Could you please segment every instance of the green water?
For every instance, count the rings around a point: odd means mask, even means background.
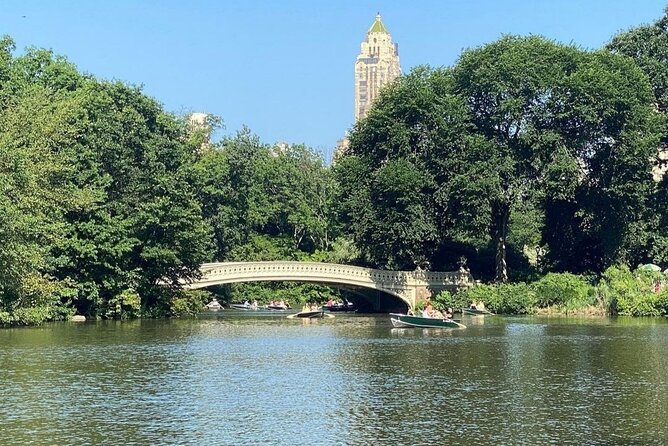
[[[332,319],[307,321],[229,311],[193,320],[69,323],[57,323],[36,328],[0,329],[0,445],[150,445],[154,444],[225,445],[360,445],[618,444],[668,444],[668,321],[664,319],[572,319],[464,317],[465,330],[392,329],[388,316],[337,316]]]

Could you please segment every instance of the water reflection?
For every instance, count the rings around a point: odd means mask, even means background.
[[[1,444],[218,444],[241,445],[274,444],[296,445],[329,444],[665,444],[668,440],[668,386],[665,371],[668,367],[668,321],[609,319],[512,318],[495,317],[466,319],[466,330],[392,329],[389,318],[354,315],[318,320],[289,320],[284,317],[223,314],[197,320],[55,324],[37,328],[0,330],[0,417],[3,421]]]

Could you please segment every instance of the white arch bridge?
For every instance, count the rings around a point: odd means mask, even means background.
[[[443,290],[453,291],[473,284],[472,276],[468,271],[442,272],[422,271],[399,271],[379,270],[347,265],[312,262],[284,261],[266,261],[264,262],[238,262],[204,263],[200,269],[202,278],[184,285],[185,289],[198,289],[215,285],[245,282],[276,281],[308,282],[328,285],[353,291],[363,289],[373,290],[396,297],[412,308],[418,299],[423,299]]]

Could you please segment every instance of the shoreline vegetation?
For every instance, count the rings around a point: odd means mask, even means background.
[[[321,153],[302,144],[265,144],[246,127],[214,141],[223,119],[208,114],[203,121],[172,114],[138,87],[81,73],[72,63],[48,50],[29,48],[19,55],[10,36],[0,40],[0,326],[29,325],[81,316],[91,320],[166,317],[198,313],[213,293],[222,302],[289,300],[292,305],[341,299],[340,291],[313,284],[236,284],[207,291],[183,291],[179,284],[199,277],[200,264],[212,261],[321,261],[389,270],[453,271],[466,267],[484,284],[432,297],[435,306],[461,308],[475,300],[498,314],[568,314],[662,316],[668,312],[667,280],[661,273],[623,266],[656,264],[668,268],[668,168],[668,9],[657,22],[618,33],[603,49],[587,50],[536,36],[504,36],[494,42],[463,51],[453,67],[418,66],[386,87],[365,116],[350,129],[347,148],[328,165]]]
[[[598,280],[567,273],[549,273],[532,283],[482,284],[461,291],[457,293],[441,292],[434,299],[435,306],[441,308],[467,308],[471,302],[482,302],[492,313],[513,315],[528,314],[578,316],[665,316],[668,312],[668,277],[660,272],[648,271],[639,268],[632,272],[627,266],[608,268]]]

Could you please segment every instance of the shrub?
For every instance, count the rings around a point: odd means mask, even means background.
[[[40,306],[38,307],[27,307],[14,310],[11,323],[15,325],[38,325],[44,322],[54,320],[56,314],[53,307],[49,306]]]
[[[514,284],[505,284],[479,285],[460,291],[461,297],[465,307],[471,302],[483,302],[486,308],[496,313],[505,314],[530,314],[534,313],[537,302],[535,292],[526,284],[521,282]]]
[[[434,299],[434,306],[436,309],[443,310],[449,308],[456,309],[460,309],[464,307],[469,305],[465,295],[463,292],[452,293],[446,290],[442,290],[444,291],[439,292]]]
[[[414,314],[418,314],[424,309],[426,305],[426,301],[422,299],[417,299],[417,300],[413,308],[413,311],[416,313]]]
[[[668,315],[668,287],[664,287],[664,289],[659,293],[655,293],[655,301],[654,305],[661,315]]]
[[[175,316],[196,315],[204,310],[206,302],[211,299],[211,293],[201,290],[183,290],[178,292],[170,302],[170,313]]]
[[[126,319],[138,317],[141,309],[140,295],[133,290],[126,289],[114,297],[109,299],[107,303],[102,307],[104,310],[103,314],[105,318],[115,318]]]
[[[493,312],[505,314],[534,314],[537,303],[535,292],[526,284],[521,282],[514,284],[500,284],[496,286],[497,292],[494,299],[486,306]]]
[[[483,302],[487,307],[496,293],[496,289],[497,285],[483,284],[479,284],[472,287],[460,290],[457,294],[460,302],[462,302],[459,308],[467,307],[474,302]]]
[[[5,325],[9,325],[11,324],[13,320],[12,315],[8,312],[0,310],[0,326]]]
[[[660,279],[660,274],[647,271],[637,270],[633,272],[626,266],[612,266],[605,271],[597,290],[602,301],[608,305],[611,314],[615,314],[635,316],[662,316],[663,300],[662,293],[654,293],[654,281]]]
[[[593,303],[593,288],[589,282],[584,278],[570,273],[549,273],[530,286],[535,291],[537,303],[540,307],[546,307],[556,305],[572,309],[588,306]]]

